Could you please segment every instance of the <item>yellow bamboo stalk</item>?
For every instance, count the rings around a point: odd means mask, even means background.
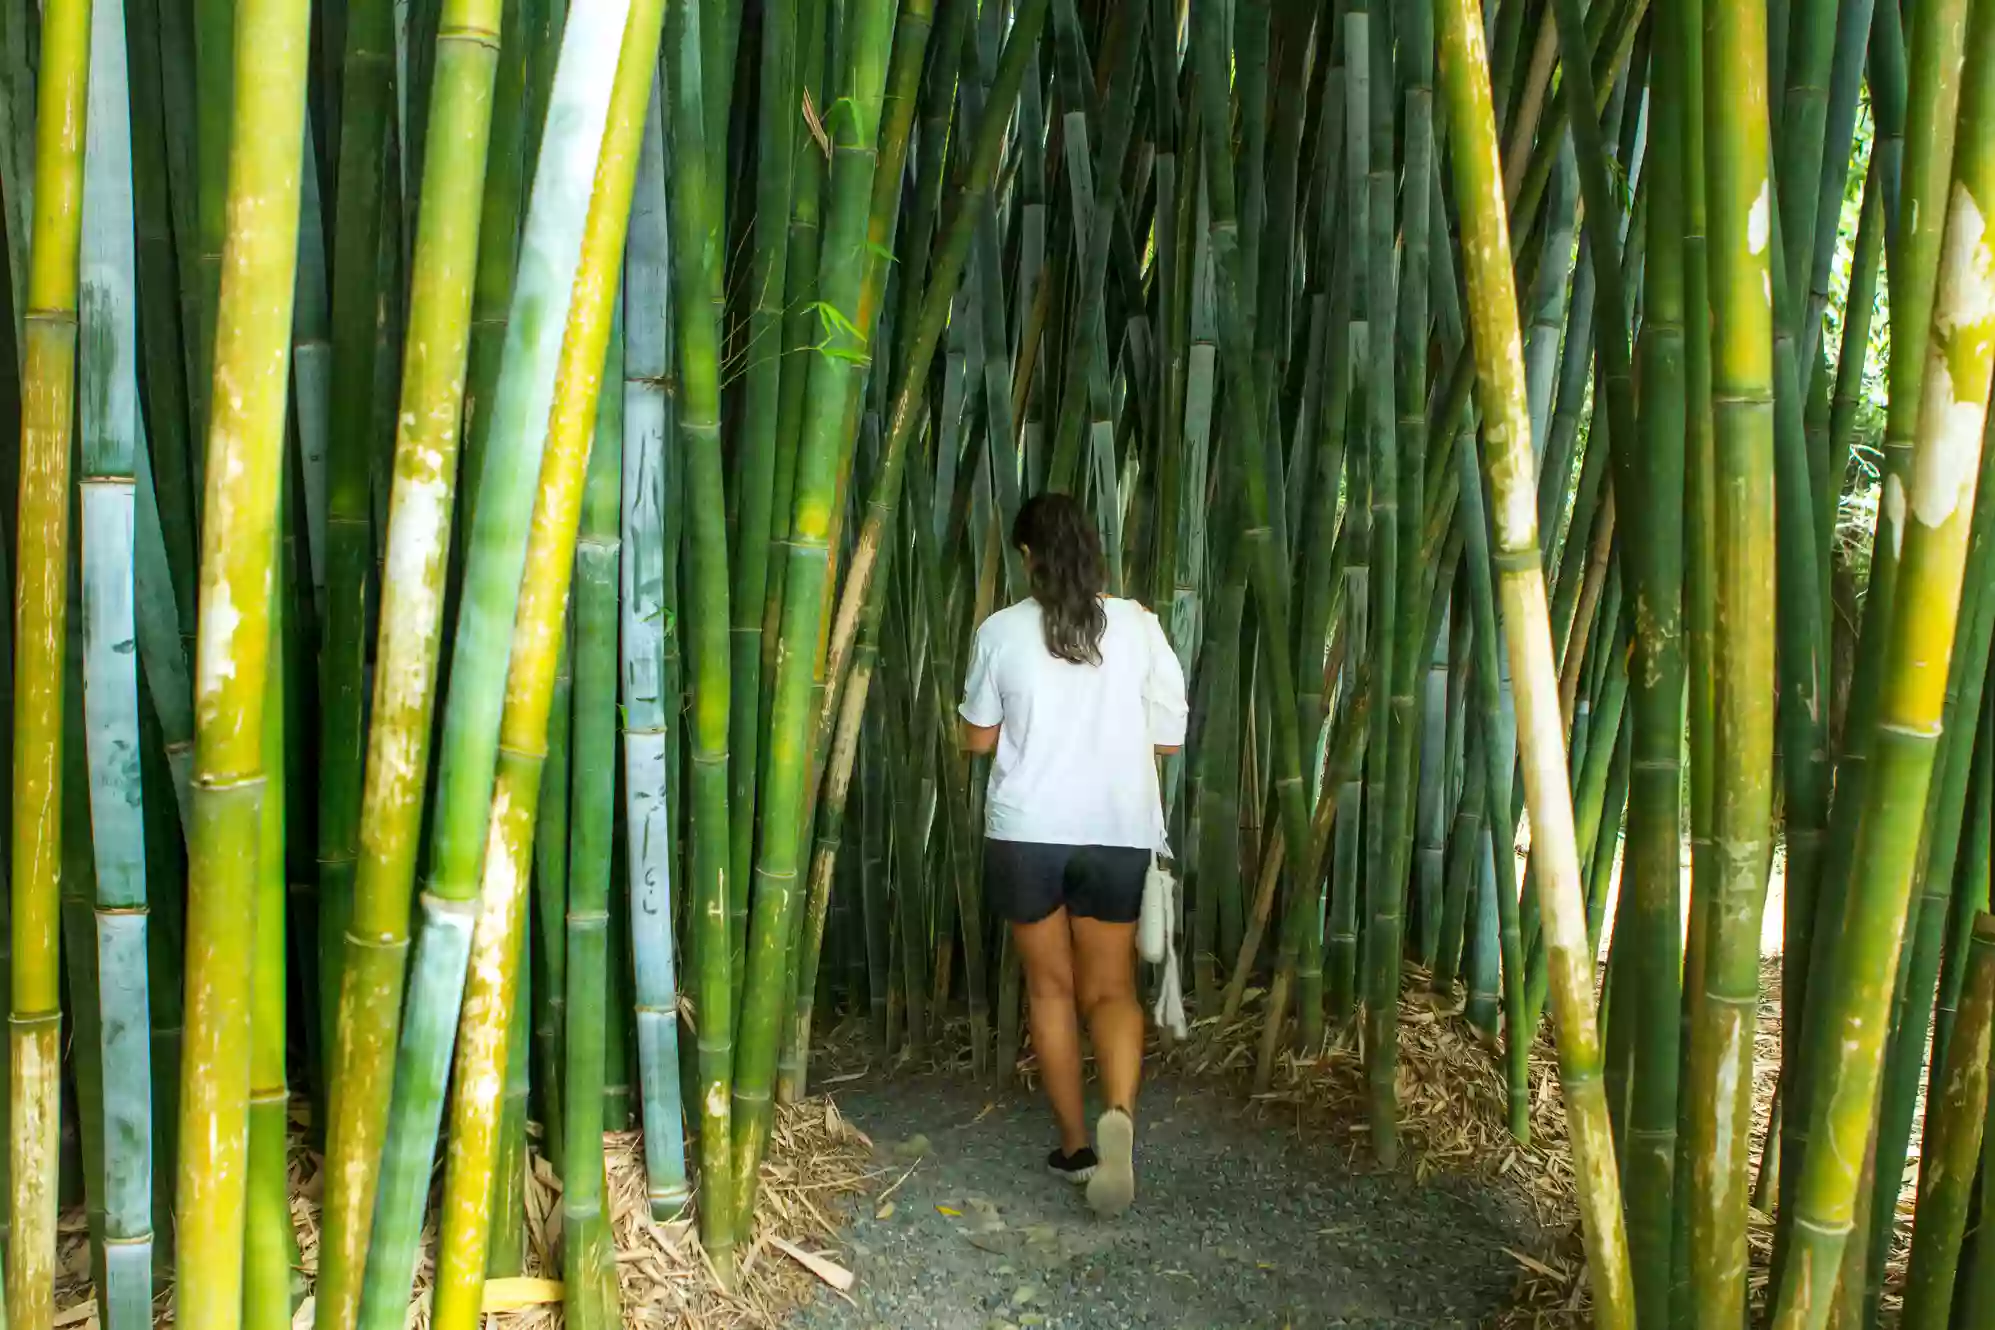
[[[239,0],[236,30],[235,124],[228,170],[227,226],[218,309],[205,475],[195,690],[196,730],[186,932],[186,1000],[176,1221],[177,1245],[176,1320],[182,1326],[229,1330],[241,1325],[250,1060],[250,986],[260,819],[267,761],[262,723],[268,673],[275,544],[287,398],[310,11],[309,0]]]
[[[8,1323],[20,1330],[47,1330],[53,1321],[61,1079],[59,935],[63,727],[72,432],[91,0],[49,0],[43,11],[35,156],[34,209],[24,332],[15,676],[10,1053],[10,1240],[6,1283]]]
[[[1531,823],[1560,1066],[1597,1325],[1612,1330],[1633,1330],[1634,1300],[1618,1173],[1601,1073],[1602,1054],[1593,997],[1593,976],[1566,763],[1564,730],[1539,551],[1533,450],[1509,234],[1480,6],[1475,0],[1443,0],[1437,7],[1443,80],[1452,133],[1460,235],[1493,506],[1504,632],[1514,681],[1518,739]]]

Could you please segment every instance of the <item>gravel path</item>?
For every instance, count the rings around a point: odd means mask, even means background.
[[[840,1253],[858,1275],[850,1303],[827,1292],[793,1323],[816,1330],[1129,1328],[1442,1327],[1476,1324],[1503,1306],[1519,1267],[1503,1248],[1531,1251],[1541,1244],[1531,1219],[1504,1196],[1472,1180],[1355,1173],[1334,1143],[1263,1116],[1219,1088],[1165,1080],[1146,1085],[1139,1125],[1137,1206],[1113,1224],[1093,1219],[1078,1190],[1044,1171],[1051,1123],[1039,1101],[1018,1090],[993,1098],[963,1075],[933,1075],[828,1087],[842,1112],[876,1143],[880,1173]]]

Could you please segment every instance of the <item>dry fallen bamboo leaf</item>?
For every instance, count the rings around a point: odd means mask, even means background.
[[[834,1262],[803,1250],[780,1237],[772,1235],[769,1239],[770,1244],[816,1276],[829,1286],[842,1293],[848,1292],[855,1282],[855,1276],[848,1270]]]
[[[525,1276],[489,1279],[484,1286],[481,1310],[486,1315],[522,1310],[534,1306],[561,1302],[564,1284],[558,1280]]]

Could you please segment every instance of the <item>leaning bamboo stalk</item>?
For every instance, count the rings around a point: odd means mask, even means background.
[[[366,1324],[398,1323],[406,1309],[452,1042],[463,992],[489,823],[504,686],[500,664],[512,635],[545,423],[554,395],[557,361],[610,94],[598,71],[622,39],[628,0],[576,4],[568,15],[514,290],[512,313],[467,557],[464,594],[458,608],[435,797],[432,869],[404,1007],[409,1016],[400,1033],[386,1142],[381,1163],[360,1313]]]
[[[374,1190],[374,1161],[385,1137],[408,949],[412,893],[429,766],[446,563],[455,497],[473,290],[478,271],[483,188],[501,16],[498,0],[451,0],[441,15],[423,198],[416,235],[407,342],[384,557],[374,697],[356,839],[358,846],[330,1064],[335,1091],[328,1134],[327,1271],[317,1294],[336,1324],[353,1315]]]
[[[1876,1135],[1875,1197],[1872,1203],[1865,1268],[1866,1298],[1873,1307],[1882,1294],[1917,1102],[1922,1091],[1937,1102],[1946,1061],[1946,1034],[1934,1027],[1935,1003],[1943,950],[1953,929],[1960,882],[1955,873],[1982,708],[1991,633],[1995,628],[1995,598],[1986,591],[1995,552],[1995,483],[1987,479],[1995,458],[1984,434],[1961,601],[1942,714],[1942,734],[1934,757],[1934,776],[1927,800],[1904,946],[1894,993]],[[1967,931],[1950,939],[1961,946],[1955,961],[1965,967]],[[1969,929],[1979,904],[1963,901],[1963,922]],[[1938,1115],[1927,1115],[1928,1140]],[[1920,1073],[1929,1064],[1932,1084]]]
[[[1017,100],[1047,7],[1036,0],[1027,0],[1015,18],[997,74],[993,77],[984,109],[984,118],[967,154],[958,193],[930,256],[929,275],[909,327],[901,331],[907,342],[899,354],[899,376],[885,444],[841,589],[832,627],[825,675],[835,686],[849,670],[849,652],[856,637],[867,590],[875,574],[888,519],[900,500],[901,478],[910,441],[924,419],[921,409],[929,366],[948,319],[950,306],[967,259],[982,201],[994,192],[1011,108]],[[829,732],[828,720],[820,720],[820,731]]]
[[[1809,1147],[1795,1186],[1791,1246],[1780,1276],[1774,1323],[1778,1330],[1820,1330],[1830,1314],[1830,1291],[1854,1222],[1858,1169],[1873,1131],[1884,1033],[1899,961],[1953,643],[1995,350],[1995,268],[1982,220],[1995,202],[1995,5],[1976,3],[1964,47],[1962,105],[1912,454],[1904,471],[1887,471],[1885,503],[1905,519],[1876,726],[1842,917],[1835,980],[1814,985],[1822,1016],[1812,1028],[1827,1037],[1812,1067],[1819,1088],[1809,1098]]]
[[[841,846],[847,801],[856,764],[871,683],[879,654],[878,638],[892,551],[891,543],[883,551],[860,624],[852,672],[843,692],[833,746],[829,757],[815,845],[812,854],[800,964],[802,968],[779,1069],[779,1092],[788,1103],[801,1098],[806,1088],[816,974],[831,891]]]
[[[1908,1330],[1945,1330],[1956,1293],[1956,1277],[1981,1151],[1989,1095],[1991,1018],[1995,1018],[1995,916],[1984,912],[1975,920],[1965,991],[1948,1053],[1941,1097],[1933,1104],[1935,1131],[1922,1160],[1912,1250],[1906,1278],[1902,1324]]]
[[[80,338],[84,351],[77,384],[81,466],[83,695],[96,901],[95,938],[103,1156],[101,1176],[103,1324],[110,1330],[142,1330],[151,1323],[153,1161],[145,849],[139,751],[139,700],[135,655],[126,647],[135,637],[135,458],[140,445],[132,144],[122,7],[93,5],[80,250]]]
[[[1559,1052],[1597,1323],[1606,1326],[1633,1326],[1633,1299],[1617,1169],[1608,1127],[1578,865],[1538,544],[1534,476],[1506,210],[1503,205],[1487,67],[1479,15],[1467,0],[1445,0],[1438,8],[1444,93],[1449,115],[1474,347],[1483,403],[1505,634],[1511,660],[1525,779],[1535,846],[1540,857],[1539,890],[1551,949]]]
[[[22,389],[14,718],[11,955],[8,1320],[17,1330],[46,1330],[53,1318],[61,1079],[60,1042],[59,889],[62,836],[59,818],[45,815],[61,801],[69,495],[86,115],[92,19],[90,0],[52,2],[43,17],[37,99],[33,227],[26,286]]]
[[[228,174],[229,217],[213,353],[214,383],[209,421],[196,664],[195,824],[189,847],[187,1004],[175,1229],[179,1257],[174,1299],[178,1323],[228,1330],[242,1321],[246,1165],[249,1125],[251,972],[242,959],[245,920],[253,924],[257,895],[259,826],[273,754],[265,752],[263,716],[271,661],[274,574],[293,300],[310,6],[300,0],[244,0],[238,15],[239,49],[255,55],[240,62],[233,85],[234,123],[261,130],[234,136]]]
[[[656,65],[663,0],[638,0],[629,10],[574,284],[525,562],[508,675],[480,910],[458,1039],[432,1322],[442,1330],[473,1330],[480,1322],[490,1212],[486,1204],[496,1150],[496,1116],[489,1109],[505,1073],[533,832],[558,650],[577,558],[577,531],[583,516],[585,481],[592,479],[592,528],[614,530],[613,484],[621,472],[619,421],[593,478],[589,462],[640,148]],[[596,835],[598,871],[571,862],[570,916],[606,902],[611,807],[604,797],[583,808],[578,785],[573,842],[578,856],[584,835]],[[614,702],[614,652],[598,625],[578,624],[575,701]],[[604,1258],[591,1243],[574,1241],[565,1281],[580,1291],[595,1282],[579,1276]],[[586,1126],[571,1097],[567,1111],[568,1167],[599,1175],[600,1159],[577,1155],[575,1134]],[[612,586],[616,550],[613,542],[584,555],[600,591]],[[578,972],[571,953],[567,982],[607,986],[603,967]],[[578,714],[574,734],[579,779],[591,726]],[[597,751],[591,760],[600,775],[613,775],[612,754]],[[580,1015],[572,991],[568,1006],[571,1025]]]

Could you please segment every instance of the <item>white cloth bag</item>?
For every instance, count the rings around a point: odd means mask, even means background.
[[[1142,959],[1163,966],[1153,1013],[1153,1020],[1181,1040],[1188,1031],[1185,1015],[1175,936],[1177,913],[1177,886],[1174,878],[1154,854],[1146,877],[1138,929],[1137,946]]]
[[[1153,848],[1151,863],[1146,875],[1137,932],[1137,951],[1145,961],[1163,966],[1152,1020],[1181,1040],[1187,1031],[1175,935],[1178,915],[1177,882],[1165,865],[1157,848]],[[1159,810],[1158,848],[1166,843]],[[1146,697],[1146,705],[1154,707],[1154,702]]]

